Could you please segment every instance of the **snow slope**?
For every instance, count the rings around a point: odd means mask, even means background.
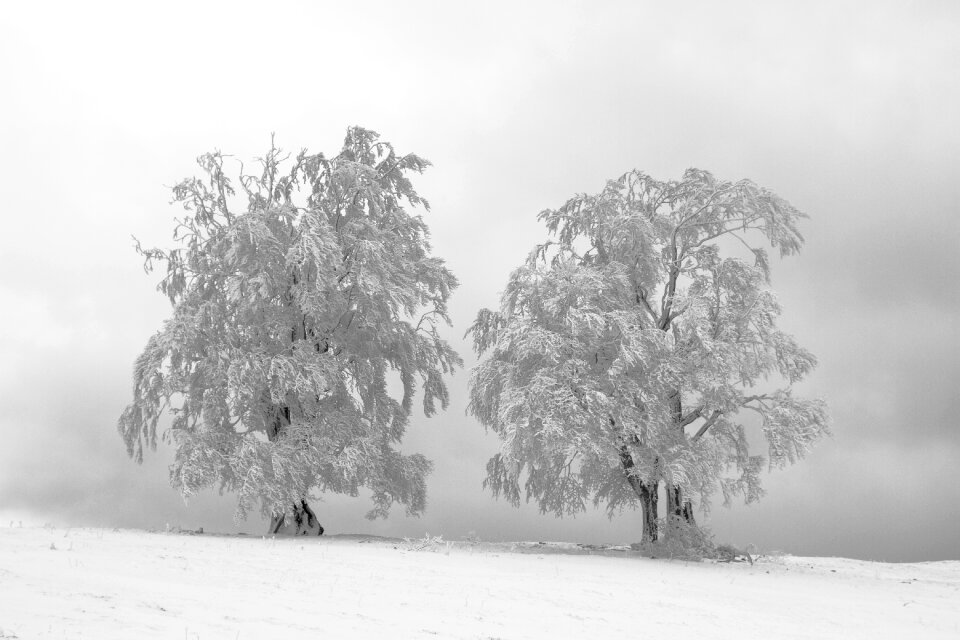
[[[93,639],[170,638],[188,640],[286,638],[291,631],[304,638],[738,638],[960,638],[960,562],[885,564],[834,558],[769,558],[752,565],[653,560],[628,551],[582,552],[546,545],[423,544],[355,536],[273,539],[237,536],[191,535],[86,529],[0,528],[0,638],[89,638]]]

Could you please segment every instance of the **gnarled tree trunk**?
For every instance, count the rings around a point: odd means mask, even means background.
[[[656,542],[658,538],[658,482],[654,482],[651,487],[646,483],[640,482],[640,497],[643,513],[643,542]]]
[[[299,505],[292,504],[292,516],[288,519],[283,515],[275,516],[271,519],[269,534],[286,535],[323,535],[324,529],[317,519],[314,513],[305,500],[301,500]]]
[[[696,527],[691,501],[684,497],[682,489],[679,485],[675,484],[667,485],[666,491],[667,501],[667,520],[669,529],[677,529],[681,523],[691,527]]]
[[[308,504],[305,498],[301,498],[298,505],[295,501],[291,506],[291,510],[286,514],[276,515],[270,520],[269,535],[323,535],[324,528],[317,519],[315,514]],[[268,438],[270,442],[275,442],[284,427],[290,423],[290,407],[275,407],[274,418],[272,424],[272,428],[268,429]]]
[[[627,446],[622,444],[620,451],[620,460],[627,481],[641,501],[643,517],[643,533],[642,542],[656,542],[658,538],[658,482],[646,483],[633,474],[634,462]]]
[[[667,507],[667,520],[668,528],[675,529],[681,523],[691,527],[696,527],[691,501],[684,497],[680,484],[666,483]],[[674,425],[682,434],[684,428],[681,395],[678,389],[670,398]]]

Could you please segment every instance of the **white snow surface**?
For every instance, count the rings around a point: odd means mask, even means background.
[[[328,638],[794,638],[960,638],[960,561],[890,564],[835,558],[759,557],[755,564],[654,560],[622,547],[601,549],[559,544],[488,544],[393,540],[360,536],[277,538],[86,529],[0,528],[0,638],[187,639]]]

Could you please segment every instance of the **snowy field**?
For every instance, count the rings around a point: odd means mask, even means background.
[[[181,639],[192,640],[278,638],[767,638],[960,638],[960,562],[889,564],[833,558],[760,557],[755,564],[653,560],[626,550],[589,550],[570,545],[437,543],[396,541],[355,536],[287,539],[86,529],[0,528],[0,638]]]

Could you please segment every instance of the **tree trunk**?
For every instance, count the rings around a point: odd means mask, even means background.
[[[641,501],[643,516],[643,533],[642,542],[656,542],[658,538],[658,526],[657,522],[658,510],[658,482],[645,483],[630,472],[634,467],[634,462],[627,446],[622,444],[620,451],[620,460],[627,481]]]
[[[696,527],[691,501],[683,496],[682,488],[678,484],[667,485],[667,507],[668,523],[671,528],[677,528],[681,522],[691,527]]]
[[[292,504],[292,514],[289,519],[284,515],[274,516],[271,521],[269,533],[279,535],[323,535],[324,529],[317,519],[314,513],[305,500],[301,500],[300,505]]]
[[[323,535],[325,529],[318,521],[315,514],[304,498],[300,498],[299,505],[295,502],[291,505],[293,509],[287,514],[276,515],[270,520],[269,535]],[[275,442],[286,425],[290,424],[290,408],[286,407],[276,407],[272,427],[268,431],[268,438],[270,442]]]
[[[691,527],[696,527],[691,501],[684,497],[680,484],[666,484],[667,502],[667,523],[669,529],[676,529],[681,522]],[[682,406],[681,393],[677,389],[670,398],[673,421],[676,428],[683,434]]]
[[[656,542],[658,538],[658,483],[654,482],[651,488],[646,483],[640,482],[640,499],[642,504],[643,516],[643,542]]]

